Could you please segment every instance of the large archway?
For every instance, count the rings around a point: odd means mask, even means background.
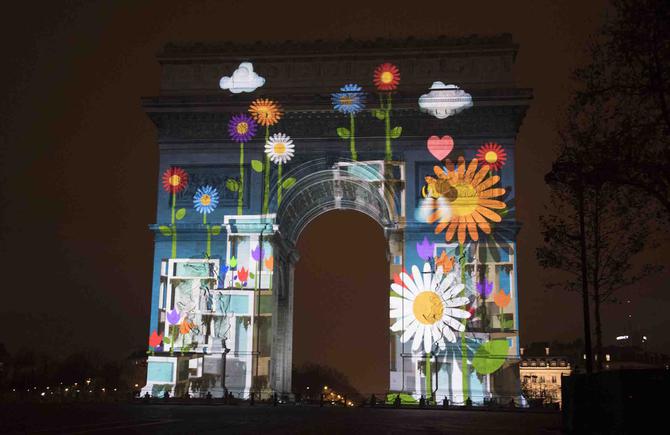
[[[293,363],[294,298],[294,273],[296,264],[300,257],[296,245],[300,235],[310,222],[328,211],[337,210],[353,210],[367,215],[382,228],[386,241],[385,253],[387,262],[393,255],[402,255],[402,232],[395,203],[394,186],[387,185],[383,172],[384,165],[353,163],[336,163],[329,169],[318,170],[302,177],[285,197],[277,212],[275,231],[271,238],[275,258],[273,278],[273,290],[274,307],[272,321],[273,334],[271,368],[271,384],[274,391],[290,394],[292,385],[291,374]],[[311,163],[305,167],[296,170],[309,172],[315,163]]]
[[[325,213],[316,218],[302,231],[297,244],[300,260],[296,266],[294,296],[293,363],[294,370],[306,364],[315,364],[335,369],[345,375],[353,387],[365,397],[389,391],[389,305],[387,280],[389,265],[385,254],[386,242],[382,227],[371,218],[359,212],[348,210],[338,210]]]

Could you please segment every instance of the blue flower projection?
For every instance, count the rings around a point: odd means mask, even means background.
[[[209,214],[215,210],[218,205],[219,201],[219,194],[217,190],[213,187],[208,185],[198,188],[193,200],[196,211],[202,214]]]
[[[334,109],[344,114],[356,114],[363,110],[365,106],[365,94],[362,90],[362,87],[356,84],[347,84],[340,88],[340,92],[334,93],[332,95],[332,101]]]

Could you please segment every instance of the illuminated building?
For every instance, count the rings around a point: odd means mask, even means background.
[[[430,40],[196,45],[167,45],[159,57],[162,69],[160,96],[143,99],[144,109],[157,127],[160,158],[155,235],[155,249],[147,384],[143,391],[158,394],[166,388],[180,395],[188,386],[194,394],[222,394],[224,370],[226,388],[239,397],[291,392],[294,265],[300,259],[294,243],[312,219],[330,210],[347,209],[363,212],[381,224],[388,242],[389,272],[390,360],[379,362],[380,370],[389,370],[389,390],[415,401],[423,395],[462,404],[469,396],[476,404],[490,398],[520,398],[516,265],[515,168],[515,138],[530,101],[531,91],[517,88],[511,74],[517,48],[508,34],[494,37],[440,38]]]
[[[560,408],[562,401],[562,392],[563,376],[569,376],[573,370],[569,358],[562,356],[550,355],[548,346],[545,355],[533,356],[521,355],[520,374],[522,385],[522,390],[527,399],[531,400],[536,400],[544,405],[557,404]]]

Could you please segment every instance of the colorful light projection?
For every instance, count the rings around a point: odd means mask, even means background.
[[[249,62],[242,62],[237,69],[233,72],[231,76],[225,76],[220,79],[219,85],[221,89],[230,91],[230,92],[235,94],[245,92],[249,93],[254,91],[265,84],[265,79],[254,72],[253,64]]]
[[[426,183],[415,187],[419,194],[414,208],[417,224],[429,224],[431,234],[403,235],[416,252],[401,252],[402,265],[410,268],[410,274],[403,268],[393,275],[389,298],[392,339],[399,342],[392,357],[402,361],[403,370],[391,370],[391,385],[409,401],[424,395],[433,400],[443,394],[456,403],[492,395],[491,378],[507,361],[514,334],[516,308],[508,308],[514,299],[513,238],[497,227],[510,210],[506,201],[508,189],[501,187],[501,170],[509,157],[505,149],[496,142],[486,142],[467,163],[465,156],[472,147],[459,149],[450,134],[429,135],[426,141],[426,153],[438,161],[431,174],[420,177]],[[209,263],[212,254],[211,237],[221,234],[221,226],[208,224],[208,216],[221,206],[219,191],[209,183],[199,186],[193,198],[193,207],[201,216],[207,235],[203,266],[193,266],[195,259],[177,258],[177,222],[186,216],[186,209],[176,209],[177,194],[185,190],[189,180],[186,170],[172,166],[163,175],[163,187],[171,196],[171,224],[160,226],[161,234],[172,237],[172,259],[192,265],[191,276],[167,275],[168,287],[175,291],[175,300],[164,306],[164,327],[153,330],[149,338],[149,353],[182,351],[208,352],[212,350],[212,337],[223,338],[235,349],[249,349],[249,355],[240,359],[240,364],[247,364],[243,375],[250,379],[252,342],[259,339],[248,325],[257,309],[256,300],[241,299],[251,289],[271,296],[275,258],[260,238],[251,239],[243,234],[228,234],[227,261]],[[263,174],[263,194],[258,208],[264,216],[280,208],[283,191],[295,185],[301,178],[283,176],[284,167],[296,155],[293,139],[283,132],[270,133],[285,115],[278,102],[265,98],[256,98],[249,106],[248,112],[231,116],[228,125],[229,139],[239,144],[239,180],[227,179],[226,188],[237,194],[236,220],[244,219],[245,143],[261,142],[266,161],[251,159],[252,171]],[[349,83],[330,95],[333,111],[349,117],[349,126],[336,128],[337,136],[347,142],[351,159],[357,162],[356,138],[357,124],[370,118],[360,116],[366,112],[384,123],[384,162],[393,160],[392,141],[402,136],[402,126],[392,126],[393,95],[400,83],[400,70],[392,63],[383,63],[373,70],[373,83],[379,95],[379,107],[366,109],[366,93],[359,84]],[[457,86],[437,81],[418,100],[419,109],[441,121],[474,106],[471,95]],[[234,93],[252,92],[265,84],[265,79],[254,73],[252,63],[243,62],[232,75],[221,79],[220,87]],[[382,168],[375,177],[361,176],[361,183],[378,183],[390,175]],[[367,163],[350,163],[351,174],[368,169]],[[400,202],[403,192],[382,192]],[[265,128],[263,139],[255,137],[259,126]],[[271,186],[273,162],[277,181]],[[270,204],[271,190],[276,194],[276,202]]]
[[[350,141],[350,149],[351,159],[355,161],[358,160],[355,144],[355,116],[365,108],[365,101],[366,97],[360,85],[354,84],[346,84],[341,88],[339,92],[332,94],[332,101],[334,109],[339,112],[349,116],[350,123],[349,128],[343,127],[337,128],[337,133],[340,138]]]

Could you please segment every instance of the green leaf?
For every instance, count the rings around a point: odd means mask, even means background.
[[[219,226],[215,226],[211,228],[211,234],[215,236],[220,234],[221,232],[221,227]]]
[[[228,179],[226,182],[226,188],[230,190],[230,191],[237,192],[239,187],[239,183],[236,180],[232,179]]]
[[[390,296],[393,297],[403,298],[402,297],[402,296],[396,292],[392,290],[390,292]]]
[[[294,177],[290,177],[282,181],[282,186],[284,189],[288,189],[292,187],[296,182],[296,180]]]
[[[237,260],[234,256],[230,258],[229,262],[229,266],[232,268],[236,268],[237,264]]]
[[[242,284],[240,282],[236,282],[234,285],[234,287],[240,289],[238,288],[242,288]]]
[[[257,172],[262,172],[263,170],[263,164],[261,161],[257,160],[252,160],[251,163],[252,169]]]
[[[164,338],[163,336],[163,343],[166,344],[170,344],[172,341],[170,337],[169,336],[165,336]]]
[[[164,225],[159,226],[159,228],[162,235],[169,237],[172,235],[172,228],[169,227]]]
[[[515,328],[514,327],[514,319],[504,319],[502,323],[502,328],[509,329]]]
[[[342,127],[338,127],[340,128],[337,128],[337,133],[340,138],[345,139],[349,139],[351,135],[350,130],[346,128]]]
[[[255,274],[251,272],[250,271],[249,276],[251,279],[255,279]]]
[[[182,209],[177,210],[176,215],[177,216],[175,216],[177,220],[181,220],[185,217],[186,213],[186,209],[184,208],[180,208]]]
[[[499,369],[503,365],[506,360],[508,351],[508,343],[506,339],[499,339],[486,342],[478,348],[474,356],[473,362],[473,366],[478,373],[483,375],[492,373]]]
[[[374,116],[378,119],[380,120],[384,120],[386,115],[384,111],[380,109],[374,109],[373,112]]]
[[[397,126],[393,128],[390,133],[390,137],[393,139],[399,138],[402,132],[402,128],[401,126]]]

